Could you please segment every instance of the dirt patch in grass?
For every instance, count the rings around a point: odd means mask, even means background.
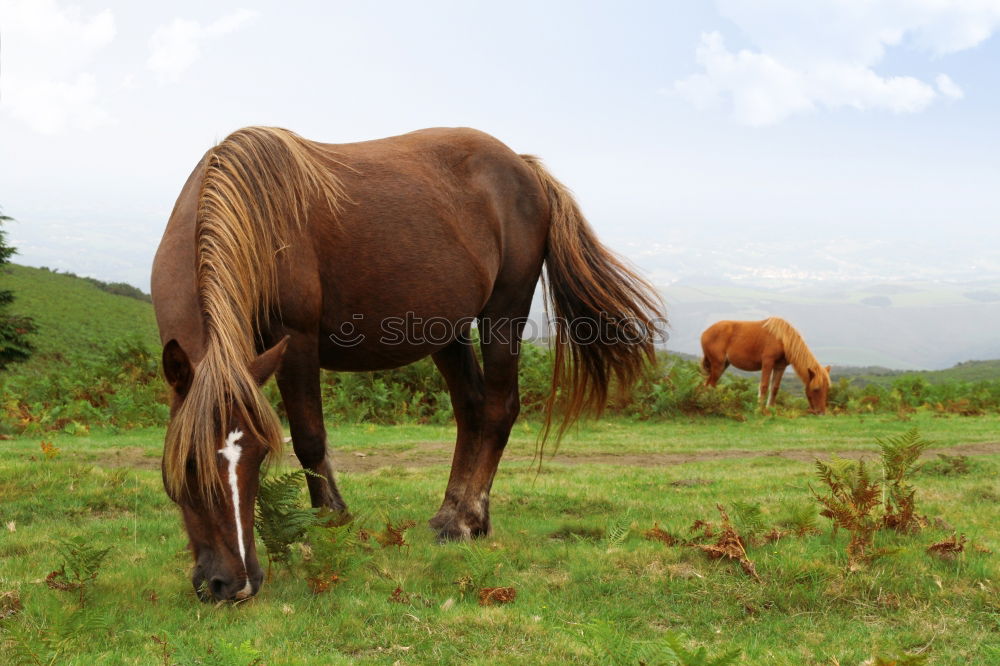
[[[853,459],[876,456],[878,452],[871,449],[831,450],[802,448],[769,451],[733,449],[679,453],[606,453],[574,455],[570,452],[562,452],[544,463],[569,464],[603,464],[640,467],[681,465],[687,463],[734,459],[776,458],[806,462],[811,462],[818,457],[827,458],[831,456]],[[426,441],[415,443],[405,451],[379,451],[373,448],[362,451],[335,449],[332,454],[335,469],[339,472],[364,473],[387,467],[424,467],[450,464],[453,447],[452,442]],[[102,456],[98,464],[108,468],[127,467],[141,469],[160,469],[160,458],[148,456],[141,447],[127,447],[120,449],[109,449]],[[924,458],[933,458],[938,454],[975,456],[980,455],[1000,454],[1000,441],[957,445],[952,447],[926,450]],[[290,444],[286,448],[285,461],[291,465],[298,465]],[[504,461],[532,461],[531,456],[504,456]]]
[[[121,448],[109,449],[101,453],[101,457],[96,463],[105,468],[125,468],[155,470],[159,470],[161,466],[161,458],[147,455],[146,450],[141,447],[125,447]]]
[[[821,449],[791,449],[770,451],[731,449],[680,453],[604,454],[562,454],[546,460],[545,463],[569,464],[605,464],[625,466],[669,466],[695,462],[742,458],[776,458],[806,462],[811,462],[818,457],[827,458],[833,455],[844,458],[858,459],[864,456],[875,457],[878,452],[872,449],[859,449],[832,451]],[[435,442],[421,442],[404,452],[380,452],[367,449],[362,457],[351,451],[333,451],[335,469],[339,471],[361,473],[389,466],[420,467],[450,464],[453,445],[449,443]],[[926,450],[924,457],[933,457],[940,453],[971,456],[979,455],[1000,454],[1000,442],[988,442],[957,445],[946,448]],[[532,461],[530,456],[505,456],[503,461]],[[294,462],[294,455],[289,451],[290,461]]]

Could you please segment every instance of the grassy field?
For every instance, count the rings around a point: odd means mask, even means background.
[[[79,277],[51,272],[46,270],[11,264],[0,279],[4,289],[13,290],[16,299],[11,308],[12,312],[33,317],[40,333],[32,338],[38,350],[27,363],[12,367],[12,373],[33,374],[70,362],[95,359],[119,341],[136,341],[151,349],[159,349],[159,340],[152,305],[147,302],[107,292]]]
[[[0,663],[134,664],[523,663],[670,663],[663,648],[669,639],[716,656],[739,649],[738,663],[859,664],[871,658],[918,654],[932,664],[1000,663],[1000,485],[1000,446],[995,445],[1000,416],[936,418],[921,412],[905,422],[892,417],[762,418],[746,421],[696,420],[654,424],[607,420],[581,429],[535,474],[533,425],[519,422],[493,489],[493,536],[474,544],[436,544],[424,521],[437,509],[446,479],[453,430],[434,426],[349,426],[330,431],[342,488],[358,522],[372,532],[413,519],[404,547],[347,546],[344,581],[319,595],[310,590],[299,562],[275,569],[257,598],[237,606],[199,604],[188,582],[190,559],[177,513],[162,491],[158,468],[162,430],[52,437],[48,456],[34,437],[0,442]],[[833,535],[809,491],[819,486],[810,457],[866,452],[877,458],[874,436],[895,436],[916,425],[935,450],[969,454],[967,474],[932,465],[914,477],[917,508],[932,524],[916,534],[877,533],[880,556],[860,566],[848,566],[845,532]],[[760,583],[746,574],[735,561],[710,560],[700,549],[644,539],[654,522],[670,533],[696,539],[688,528],[697,519],[719,523],[716,503],[726,506],[744,537],[815,518],[819,533],[747,543]],[[77,592],[49,589],[45,576],[65,562],[57,543],[73,536],[110,550],[82,605]],[[950,561],[929,556],[925,548],[955,529],[970,539],[965,552]],[[483,607],[477,602],[476,588],[508,585],[517,591],[512,603]]]

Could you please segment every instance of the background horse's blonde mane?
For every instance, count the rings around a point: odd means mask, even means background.
[[[168,489],[175,497],[186,490],[186,463],[192,458],[197,472],[196,486],[206,501],[214,501],[222,489],[216,454],[234,417],[241,416],[244,427],[273,453],[281,449],[282,435],[278,419],[257,386],[249,368],[256,357],[255,339],[277,303],[278,254],[291,243],[308,214],[311,202],[338,211],[345,196],[341,182],[330,168],[337,162],[294,132],[277,128],[249,127],[234,132],[211,150],[206,157],[196,221],[197,284],[205,331],[204,356],[196,363],[191,388],[172,417],[165,441],[164,470]]]
[[[779,339],[783,345],[786,359],[790,362],[804,384],[808,389],[810,382],[807,370],[813,370],[828,386],[830,382],[829,374],[814,356],[797,330],[785,320],[778,317],[771,317],[763,321],[763,327],[766,331]]]

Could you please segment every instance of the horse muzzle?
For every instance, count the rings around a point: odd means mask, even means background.
[[[263,577],[261,573],[256,576],[251,575],[229,576],[216,572],[210,575],[199,567],[197,567],[192,577],[192,584],[200,600],[204,602],[231,601],[242,601],[248,599],[257,594],[261,586]]]

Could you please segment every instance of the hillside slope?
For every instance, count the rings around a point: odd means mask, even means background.
[[[834,366],[832,372],[834,379],[845,376],[854,384],[861,386],[871,384],[891,385],[893,381],[901,377],[920,377],[932,384],[945,384],[953,382],[968,382],[991,381],[1000,379],[1000,360],[974,360],[959,363],[950,368],[940,370],[900,371],[883,368]]]
[[[9,371],[20,374],[46,370],[57,364],[98,358],[107,350],[124,341],[139,342],[158,355],[159,341],[152,304],[140,300],[106,292],[87,281],[78,277],[12,264],[7,272],[0,273],[0,287],[14,291],[15,301],[11,308],[13,312],[33,317],[40,331],[32,338],[37,350],[28,363],[12,366]]]
[[[19,374],[46,371],[62,363],[95,359],[120,342],[132,341],[141,343],[158,357],[159,341],[153,309],[150,303],[134,298],[107,292],[88,281],[79,277],[18,265],[10,265],[7,272],[0,273],[0,288],[13,290],[16,298],[12,311],[34,317],[40,332],[33,337],[38,351],[29,362],[11,367],[10,372]],[[933,371],[909,371],[884,368],[834,365],[833,374],[835,380],[843,376],[860,385],[870,383],[889,384],[902,375],[920,375],[932,383],[1000,379],[1000,360],[988,361],[965,361],[950,368]],[[789,370],[782,385],[792,391],[801,391],[795,372]],[[669,356],[700,362],[700,354],[685,353],[672,348]],[[743,373],[731,368],[727,372],[757,377],[760,373]]]

